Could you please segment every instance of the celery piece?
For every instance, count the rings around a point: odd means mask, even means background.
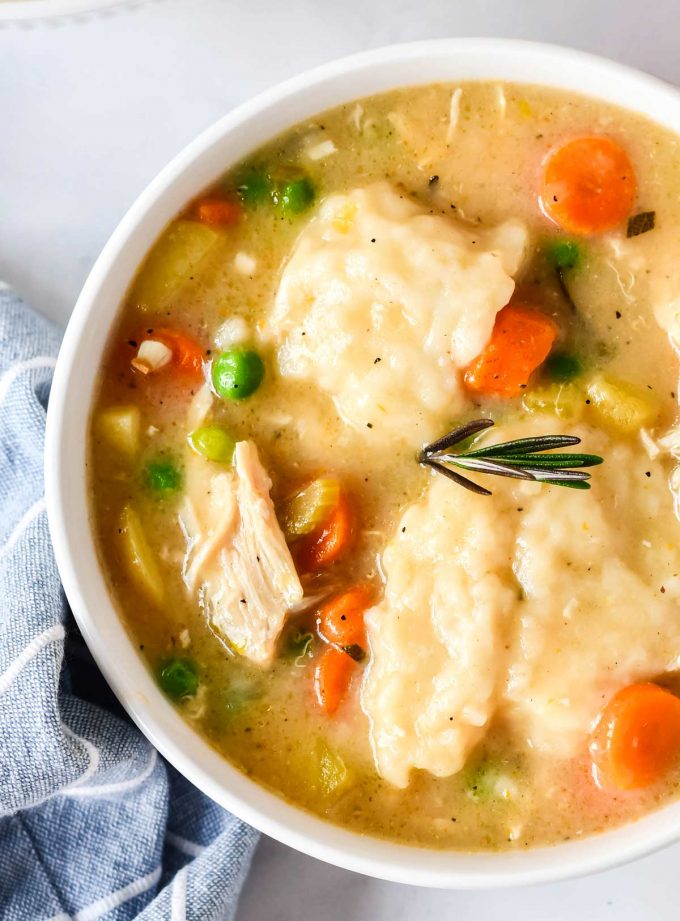
[[[95,432],[110,446],[129,459],[133,459],[139,449],[141,416],[140,407],[128,405],[130,406],[112,406],[100,411],[95,420]]]
[[[313,652],[314,635],[308,631],[301,631],[298,627],[287,636],[284,652],[285,658],[294,660],[295,667],[302,667],[306,664],[305,660],[311,659]]]
[[[314,750],[317,773],[317,787],[323,795],[329,796],[339,793],[350,783],[351,777],[343,759],[323,740],[319,738]]]
[[[181,288],[199,270],[210,253],[221,239],[219,233],[206,225],[196,222],[180,220],[170,225],[160,237],[148,255],[134,283],[130,299],[139,308],[153,313],[166,306],[170,299],[176,296]]]
[[[156,559],[149,545],[140,520],[137,514],[131,506],[127,505],[122,510],[119,527],[123,560],[130,575],[139,588],[153,603],[158,604],[162,602],[164,594],[163,583]]]
[[[337,504],[339,498],[340,486],[337,479],[330,477],[323,477],[315,480],[283,503],[280,516],[283,531],[287,539],[291,539],[303,536],[312,532],[327,518],[330,512]]]
[[[652,392],[641,388],[627,381],[601,374],[591,379],[587,386],[587,394],[601,422],[611,429],[624,434],[635,434],[642,428],[653,423],[659,414],[659,402]]]
[[[213,462],[227,465],[231,465],[235,446],[235,440],[226,429],[217,425],[206,425],[195,429],[186,437],[192,449],[198,454]]]
[[[578,421],[584,415],[586,394],[583,388],[572,382],[567,383],[555,383],[544,387],[534,388],[526,392],[522,400],[522,404],[525,410],[533,414],[540,413],[550,413],[561,419],[572,422]]]

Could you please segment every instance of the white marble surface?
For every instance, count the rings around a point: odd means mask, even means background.
[[[126,208],[164,163],[199,131],[239,101],[286,76],[339,55],[390,42],[451,35],[500,35],[556,42],[602,53],[680,84],[679,0],[429,0],[149,0],[113,12],[56,23],[0,28],[0,276],[13,284],[24,297],[60,323],[65,323],[90,266]],[[237,921],[298,921],[312,917],[328,921],[445,921],[452,919],[547,921],[641,921],[675,921],[678,915],[680,845],[626,868],[585,880],[510,892],[460,893],[420,890],[371,880],[323,865],[271,841],[262,841],[242,901]]]

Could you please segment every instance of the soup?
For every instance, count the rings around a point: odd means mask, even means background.
[[[522,848],[589,834],[638,817],[677,795],[680,703],[674,692],[680,647],[680,524],[676,515],[677,316],[673,258],[680,242],[680,155],[677,138],[643,118],[583,97],[537,87],[471,83],[407,88],[341,106],[287,132],[224,175],[169,225],[146,258],[120,310],[104,359],[92,413],[89,454],[92,513],[104,573],[128,631],[163,689],[199,733],[244,773],[301,807],[356,831],[435,848],[481,849]]]

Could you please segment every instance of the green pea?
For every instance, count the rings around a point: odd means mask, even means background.
[[[226,400],[239,400],[251,396],[259,387],[263,380],[265,369],[261,358],[255,351],[238,348],[233,348],[220,353],[212,363],[211,374],[214,390],[220,397]]]
[[[236,440],[223,428],[216,425],[207,425],[198,428],[188,435],[188,442],[195,452],[211,461],[224,464],[231,464]]]
[[[158,677],[161,688],[168,696],[175,700],[182,700],[195,695],[199,685],[199,673],[196,665],[190,658],[172,658],[164,662],[159,669]]]
[[[147,487],[154,492],[167,495],[175,492],[180,489],[182,482],[181,474],[174,464],[168,461],[152,461],[145,467],[144,474],[144,480]]]
[[[581,259],[582,255],[580,246],[575,242],[568,239],[559,238],[550,242],[546,251],[546,257],[549,263],[553,268],[562,269],[571,269],[575,267]]]
[[[313,203],[315,196],[314,187],[307,177],[303,177],[283,183],[279,188],[277,196],[277,203],[282,213],[287,216],[292,216],[297,215],[303,212]]]
[[[246,173],[237,187],[237,191],[240,198],[243,203],[248,206],[256,206],[271,196],[272,188],[269,176],[264,171],[253,168]]]
[[[553,380],[561,383],[569,381],[577,377],[582,373],[583,369],[582,363],[578,357],[568,352],[557,352],[550,355],[546,361],[544,366],[546,374]]]

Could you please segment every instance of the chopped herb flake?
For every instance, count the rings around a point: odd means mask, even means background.
[[[627,226],[627,237],[630,238],[645,233],[654,229],[655,225],[655,212],[653,211],[639,213],[630,217]]]

